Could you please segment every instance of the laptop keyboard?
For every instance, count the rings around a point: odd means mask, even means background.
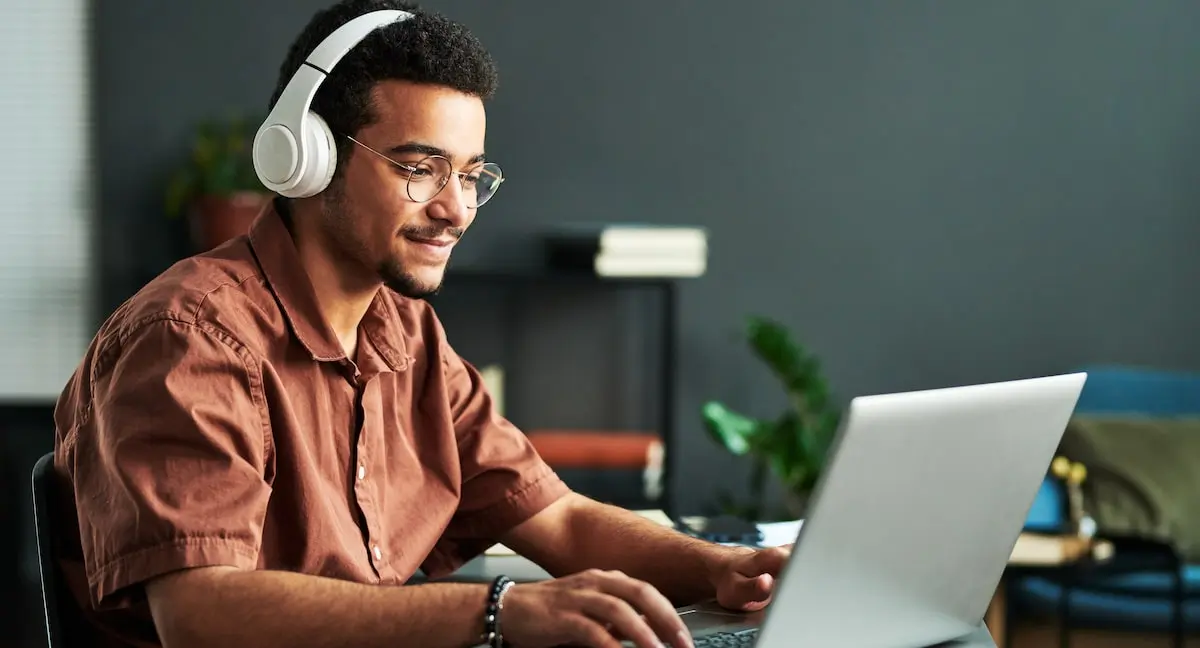
[[[758,636],[758,628],[734,632],[720,632],[693,640],[695,648],[747,648],[753,646]]]

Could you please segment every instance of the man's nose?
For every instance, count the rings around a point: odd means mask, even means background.
[[[446,184],[434,199],[430,212],[431,217],[445,221],[452,227],[464,227],[468,225],[473,217],[474,209],[468,204],[469,200],[458,177],[452,175]]]

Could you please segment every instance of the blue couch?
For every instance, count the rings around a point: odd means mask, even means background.
[[[1200,417],[1200,374],[1185,374],[1142,369],[1103,366],[1085,369],[1090,375],[1076,409],[1076,414],[1139,416],[1159,418]],[[1070,600],[1072,625],[1078,627],[1165,632],[1169,630],[1172,611],[1172,580],[1168,573],[1118,574],[1088,586],[1072,588]],[[1057,610],[1061,589],[1052,578],[1024,574],[1013,580],[1009,590],[1010,611],[1018,620],[1025,615],[1053,616]],[[1060,482],[1049,476],[1040,490],[1026,522],[1026,530],[1037,532],[1064,532],[1067,528],[1065,497]],[[1200,630],[1200,564],[1183,566],[1185,599],[1183,628],[1190,633]],[[1200,509],[1200,493],[1196,493],[1198,511]]]

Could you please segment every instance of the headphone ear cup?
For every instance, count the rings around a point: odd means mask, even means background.
[[[336,144],[333,134],[324,119],[314,112],[309,111],[303,135],[307,144],[307,158],[303,175],[299,182],[287,195],[292,198],[304,198],[318,194],[326,188],[331,180],[336,168]]]
[[[255,135],[252,152],[254,168],[261,183],[270,190],[286,194],[282,188],[292,180],[298,169],[301,162],[299,155],[299,142],[288,128],[280,124],[263,124]]]

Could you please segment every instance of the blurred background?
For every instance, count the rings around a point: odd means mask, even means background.
[[[837,406],[856,395],[1025,377],[1100,365],[1184,375],[1200,368],[1200,4],[1189,0],[1011,0],[1005,3],[870,0],[789,2],[688,0],[584,2],[428,0],[423,5],[466,23],[492,52],[500,71],[500,90],[489,108],[488,152],[508,178],[458,248],[444,291],[434,300],[460,353],[502,381],[506,413],[529,431],[657,436],[665,453],[665,481],[652,488],[641,464],[613,458],[607,472],[562,458],[572,483],[603,498],[687,514],[719,511],[727,494],[744,492],[752,463],[722,447],[706,425],[701,406],[714,400],[754,418],[771,419],[789,405],[788,393],[748,343],[748,317],[776,323],[820,365],[820,381]],[[54,401],[101,320],[157,273],[220,237],[201,200],[248,189],[234,174],[205,186],[184,184],[197,149],[230,141],[204,129],[245,121],[251,135],[265,109],[287,46],[325,0],[175,1],[8,0],[0,5],[0,123],[9,156],[0,175],[0,580],[0,645],[44,645],[29,474],[34,461],[52,448]],[[666,278],[566,278],[543,263],[545,232],[569,224],[624,222],[691,228],[706,234],[704,272]],[[224,200],[214,211],[235,218],[239,201]]]

